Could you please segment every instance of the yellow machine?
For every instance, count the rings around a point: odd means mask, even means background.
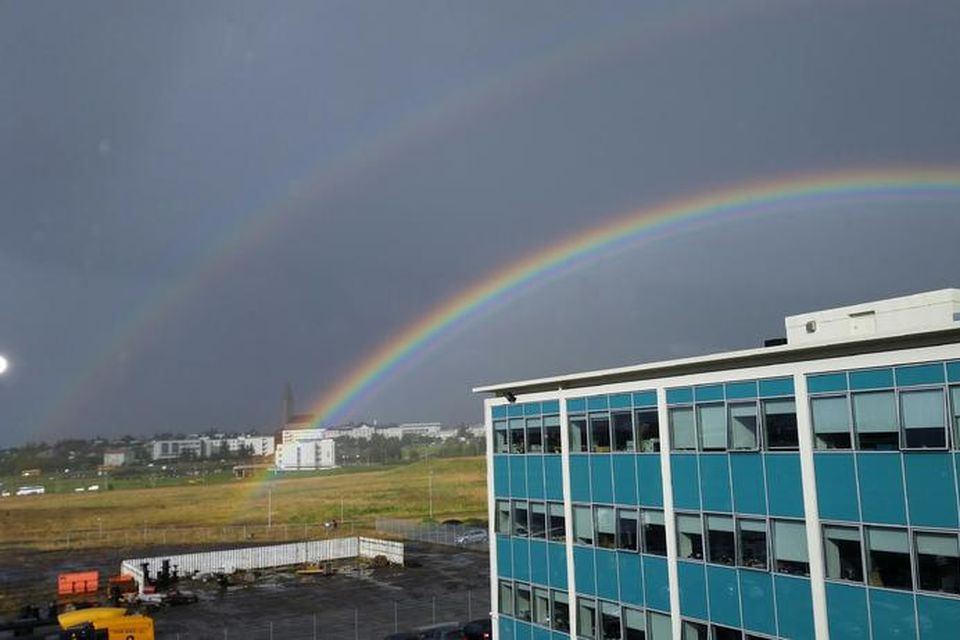
[[[142,615],[126,615],[126,609],[109,607],[98,607],[67,612],[57,617],[62,630],[60,637],[64,640],[154,640],[154,626],[152,618]]]

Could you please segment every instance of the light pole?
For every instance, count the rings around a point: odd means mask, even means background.
[[[268,501],[267,512],[268,520],[267,525],[269,530],[272,526],[272,486],[268,486]]]
[[[429,517],[432,521],[433,517],[433,472],[432,467],[429,471],[428,483],[429,491]]]

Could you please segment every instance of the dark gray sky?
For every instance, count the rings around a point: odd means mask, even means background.
[[[960,165],[960,5],[956,2],[421,2],[1,2],[0,7],[0,349],[14,364],[0,383],[0,445],[63,437],[275,427],[286,379],[305,406],[379,343],[479,277],[580,230],[666,199],[797,172],[917,165]],[[853,203],[717,224],[606,257],[531,290],[469,323],[354,407],[349,417],[385,420],[478,421],[480,402],[468,392],[474,384],[748,346],[781,332],[784,314],[960,284],[960,201],[920,203]]]

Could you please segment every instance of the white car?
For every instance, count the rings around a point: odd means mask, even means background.
[[[478,530],[468,532],[461,535],[456,538],[456,544],[460,546],[465,546],[475,544],[485,544],[488,540],[488,535],[487,531],[478,529]]]

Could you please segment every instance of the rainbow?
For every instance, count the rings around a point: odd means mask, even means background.
[[[342,419],[351,408],[368,396],[407,363],[453,330],[510,295],[520,292],[595,259],[634,247],[641,241],[649,241],[740,218],[814,209],[852,203],[930,200],[960,201],[960,167],[850,170],[825,174],[807,174],[742,185],[670,201],[623,215],[571,236],[490,274],[456,295],[436,305],[427,313],[373,350],[314,404],[315,428]]]

